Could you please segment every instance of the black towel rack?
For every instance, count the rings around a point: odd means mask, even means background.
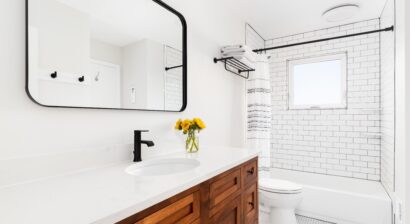
[[[227,57],[225,58],[214,58],[214,63],[221,62],[219,61],[223,62],[225,66],[225,70],[229,71],[230,72],[243,78],[248,79],[249,77],[249,73],[255,70],[237,59],[233,57]],[[246,75],[243,75],[241,74],[246,73]]]

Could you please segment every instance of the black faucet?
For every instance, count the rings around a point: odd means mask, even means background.
[[[141,133],[144,132],[148,132],[148,130],[135,130],[134,133],[134,160],[132,161],[137,162],[138,162],[142,161],[141,154],[141,144],[145,144],[149,147],[155,146],[153,141],[149,141],[141,140]]]

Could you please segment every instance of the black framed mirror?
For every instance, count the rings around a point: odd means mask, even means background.
[[[29,97],[37,104],[48,107],[80,108],[157,111],[164,111],[175,112],[184,111],[187,105],[187,27],[186,22],[182,14],[160,0],[26,0],[26,91]]]

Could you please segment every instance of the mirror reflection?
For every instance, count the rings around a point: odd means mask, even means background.
[[[28,91],[33,100],[45,106],[80,107],[180,111],[183,106],[183,90],[184,86],[183,73],[183,28],[180,20],[177,16],[151,0],[29,0],[28,5]]]

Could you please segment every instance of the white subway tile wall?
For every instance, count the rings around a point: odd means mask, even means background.
[[[394,115],[395,107],[395,77],[395,37],[393,32],[380,33],[381,49],[381,124],[381,181],[389,193],[394,191],[394,166],[395,120],[395,113]],[[394,0],[388,0],[384,10],[380,19],[381,27],[388,27],[394,24]]]
[[[273,112],[272,129],[271,167],[286,169],[371,180],[380,181],[380,47],[380,33],[371,34],[304,45],[275,50],[267,52],[271,55],[270,63],[272,90],[272,108]],[[288,83],[287,64],[288,60],[332,54],[346,52],[348,57],[347,89],[347,109],[293,110],[288,110]],[[266,41],[266,47],[270,47],[299,42],[379,29],[380,22],[378,18],[357,23],[304,33]]]
[[[246,24],[245,29],[245,44],[251,48],[253,49],[257,49],[264,48],[265,46],[265,41],[252,27],[248,24]]]
[[[182,93],[183,86],[183,82],[182,84],[183,78],[182,79],[183,71],[182,67],[166,71],[165,76],[165,110],[178,111],[182,108],[182,102],[183,92]],[[171,47],[165,46],[165,67],[172,67],[182,65],[182,51],[178,50]]]

